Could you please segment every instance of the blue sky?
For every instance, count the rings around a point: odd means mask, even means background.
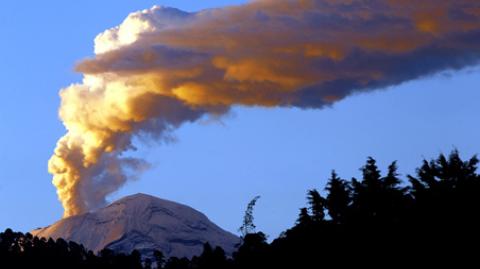
[[[219,225],[231,231],[240,226],[243,212],[248,201],[255,195],[262,195],[255,212],[257,227],[273,237],[293,224],[300,207],[304,206],[306,189],[323,187],[331,169],[335,168],[342,177],[357,176],[367,156],[375,156],[383,169],[391,161],[398,160],[401,174],[413,173],[423,157],[430,158],[457,147],[465,157],[480,152],[479,100],[480,70],[478,66],[459,72],[442,74],[376,92],[352,96],[325,110],[237,108],[220,122],[200,122],[186,125],[175,132],[177,139],[176,143],[139,145],[138,155],[145,157],[154,166],[137,181],[129,183],[111,198],[113,200],[128,194],[143,192],[187,204],[203,212]],[[0,110],[1,133],[0,148],[0,230],[9,227],[23,231],[50,224],[61,217],[62,210],[47,170],[47,162],[59,137],[65,132],[57,115],[59,89],[80,80],[80,76],[72,71],[75,63],[93,53],[93,38],[101,32],[120,23],[130,12],[151,7],[155,4],[171,6],[190,11],[242,2],[237,1],[88,1],[75,2],[55,1],[2,1],[0,56],[1,105]]]

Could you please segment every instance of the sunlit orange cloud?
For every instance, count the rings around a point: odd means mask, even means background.
[[[241,5],[190,13],[171,8],[156,7],[130,14],[123,23],[98,35],[95,41],[95,57],[81,61],[75,69],[84,74],[83,82],[64,88],[61,93],[60,117],[68,131],[60,140],[49,163],[49,169],[67,217],[94,209],[104,204],[106,197],[149,166],[145,161],[126,157],[124,152],[135,149],[131,138],[143,135],[160,139],[170,136],[171,131],[183,124],[211,115],[217,117],[227,112],[234,105],[249,106],[319,108],[333,104],[354,93],[379,89],[447,70],[455,70],[477,64],[480,57],[480,2],[476,0],[427,0],[423,1],[401,0],[257,0]]]

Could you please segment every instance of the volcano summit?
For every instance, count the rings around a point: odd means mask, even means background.
[[[185,257],[190,257],[201,254],[204,243],[208,242],[213,246],[218,246],[223,248],[227,254],[231,254],[235,249],[235,245],[240,242],[238,237],[222,229],[209,220],[204,214],[188,206],[144,194],[135,194],[121,199],[101,209],[91,212],[62,219],[52,225],[31,231],[34,236],[57,239],[61,238],[83,244],[86,248],[97,252],[105,248],[122,253],[131,253],[135,248],[144,256],[151,256],[154,250],[161,250],[166,256]]]

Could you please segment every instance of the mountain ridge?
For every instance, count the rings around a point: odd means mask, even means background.
[[[105,247],[117,252],[129,253],[135,249],[139,250],[142,255],[150,257],[157,248],[167,256],[186,257],[190,258],[201,253],[204,243],[208,242],[213,246],[221,246],[228,255],[235,251],[235,246],[240,242],[239,238],[233,234],[224,230],[209,220],[207,216],[189,206],[141,193],[137,193],[122,198],[101,209],[91,212],[62,219],[51,225],[34,230],[30,233],[36,236],[55,239],[62,238],[68,241],[74,241],[83,245],[96,253]]]

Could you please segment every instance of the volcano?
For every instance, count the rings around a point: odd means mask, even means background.
[[[36,236],[55,239],[60,238],[82,244],[88,249],[97,252],[105,248],[121,253],[131,253],[135,248],[144,256],[152,256],[154,250],[160,250],[168,257],[185,257],[190,258],[201,253],[203,249],[203,244],[208,242],[213,247],[218,246],[224,249],[227,254],[232,254],[240,240],[237,236],[224,230],[212,222],[202,213],[190,207],[185,205],[144,194],[135,194],[121,199],[105,207],[95,211],[62,219],[52,225],[34,230],[30,233]]]

